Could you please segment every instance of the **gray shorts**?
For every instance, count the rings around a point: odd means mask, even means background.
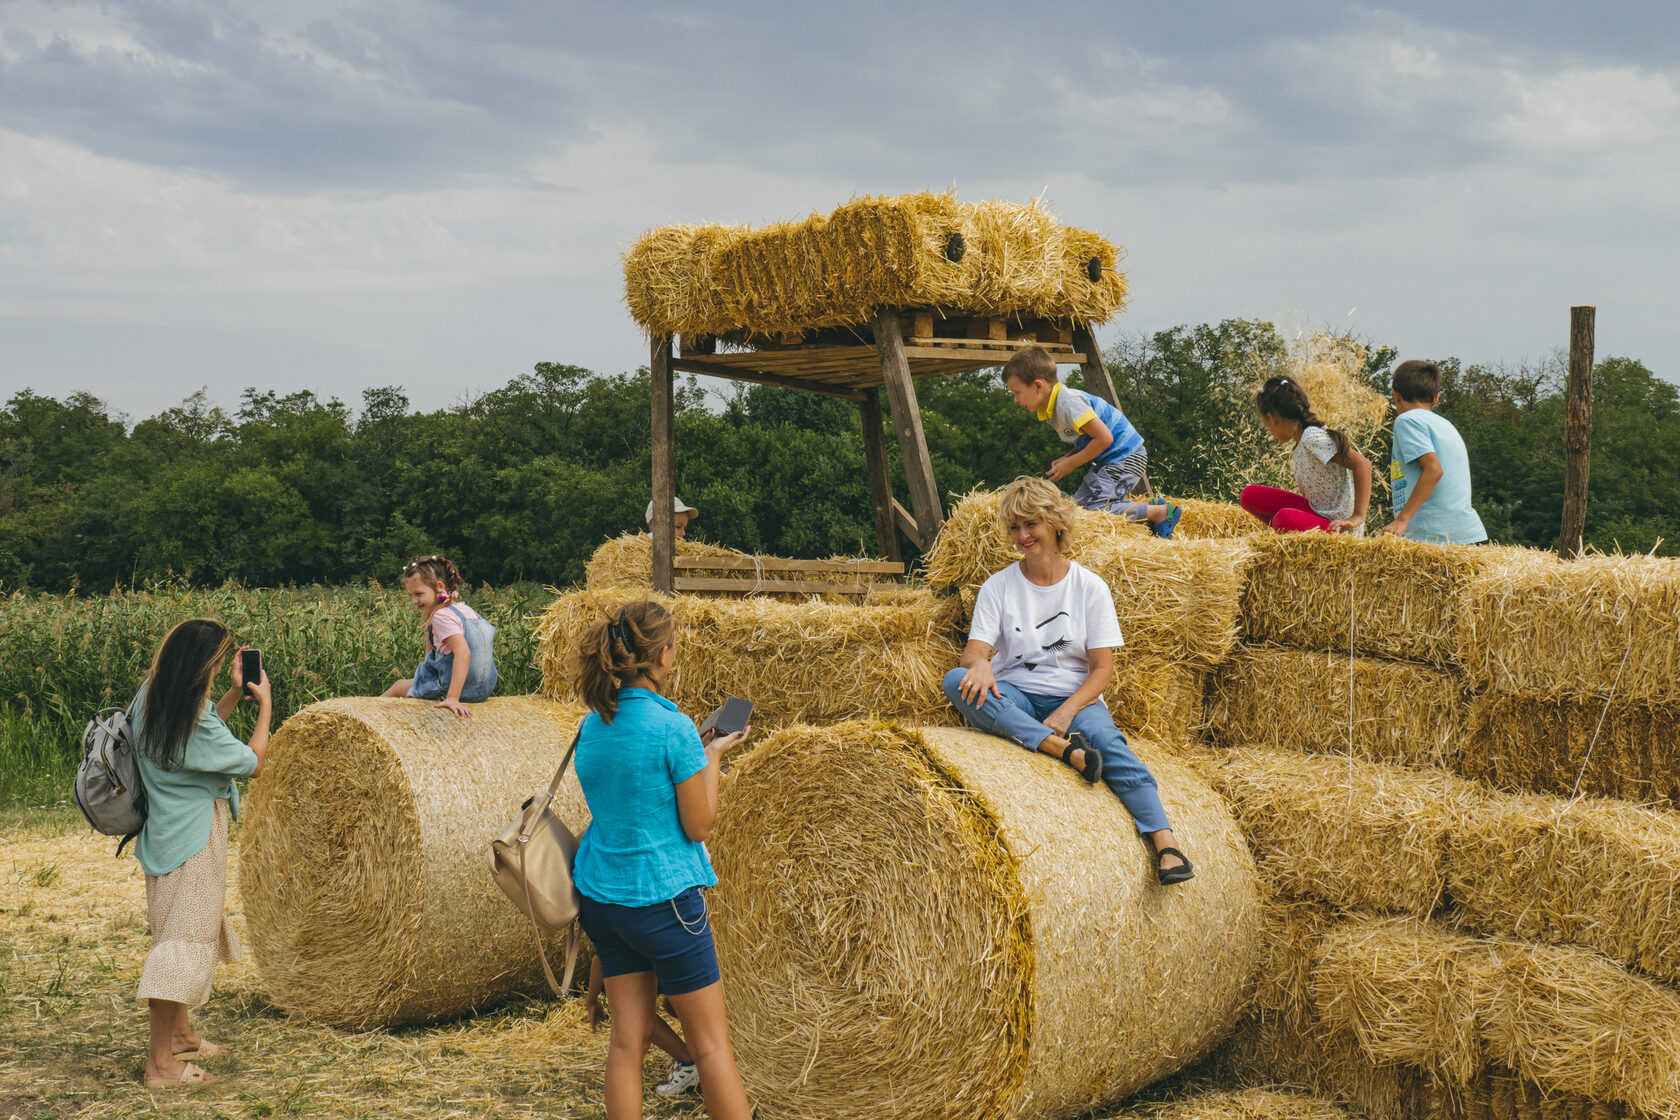
[[[1072,498],[1082,508],[1122,513],[1132,504],[1129,500],[1131,495],[1142,491],[1147,465],[1147,452],[1140,450],[1120,460],[1089,467]]]

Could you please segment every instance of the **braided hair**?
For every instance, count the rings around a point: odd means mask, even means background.
[[[1325,425],[1314,413],[1306,392],[1299,384],[1287,377],[1278,376],[1268,379],[1256,394],[1255,404],[1262,415],[1272,415],[1288,421],[1300,423],[1304,432],[1307,427],[1318,427],[1324,429],[1334,442],[1337,449],[1337,458],[1345,457],[1351,446],[1346,435]]]
[[[651,670],[664,650],[674,639],[674,620],[668,611],[656,602],[645,600],[627,604],[590,626],[585,632],[575,652],[576,657],[578,689],[586,705],[610,724],[617,711],[619,689]]]
[[[414,577],[419,577],[432,586],[442,588],[445,593],[442,598],[446,600],[456,595],[461,585],[461,577],[457,566],[446,557],[439,554],[412,557],[402,569],[401,578],[405,580]]]

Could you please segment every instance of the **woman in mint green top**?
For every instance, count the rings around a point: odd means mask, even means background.
[[[136,995],[148,1005],[150,1037],[144,1080],[148,1088],[200,1085],[217,1079],[185,1059],[218,1057],[228,1051],[197,1036],[190,1027],[188,1008],[208,1000],[216,962],[238,958],[239,947],[225,913],[228,820],[238,806],[237,778],[258,775],[266,752],[272,708],[268,674],[247,686],[259,705],[257,727],[248,746],[233,736],[225,722],[246,692],[239,657],[234,659],[230,687],[213,706],[208,695],[234,645],[226,627],[211,619],[192,619],[178,625],[165,637],[130,711],[139,770],[148,809],[135,849],[146,876],[148,913],[154,944],[143,969]]]

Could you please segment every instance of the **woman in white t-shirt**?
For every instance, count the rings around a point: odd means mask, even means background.
[[[1192,864],[1178,849],[1152,775],[1129,748],[1100,697],[1113,676],[1114,650],[1123,644],[1111,593],[1103,580],[1063,554],[1077,510],[1072,501],[1047,479],[1022,477],[1004,489],[998,514],[1023,558],[990,577],[979,591],[960,666],[945,674],[945,695],[971,725],[1064,761],[1090,783],[1104,779],[1154,846],[1158,881],[1171,885],[1193,878]]]
[[[1341,432],[1327,428],[1315,415],[1305,390],[1288,377],[1271,377],[1256,395],[1256,404],[1270,435],[1281,442],[1295,441],[1291,468],[1300,493],[1258,484],[1245,487],[1239,499],[1243,508],[1278,531],[1321,530],[1363,536],[1372,486],[1372,465]]]

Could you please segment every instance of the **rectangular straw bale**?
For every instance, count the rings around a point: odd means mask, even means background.
[[[1487,934],[1502,934],[1545,943],[1568,943],[1589,948],[1666,981],[1680,982],[1680,815],[1590,797],[1575,801],[1525,794],[1488,796],[1466,814],[1447,840],[1449,886],[1461,924]]]
[[[1296,1093],[1257,1088],[1196,1093],[1190,1096],[1138,1105],[1110,1114],[1114,1120],[1347,1120],[1348,1113],[1330,1101]]]
[[[1495,786],[1564,795],[1579,791],[1672,810],[1680,809],[1680,703],[1653,704],[1645,701],[1544,699],[1482,694],[1472,702],[1467,719],[1466,746],[1460,756],[1461,771]]]
[[[1626,701],[1680,701],[1680,560],[1635,556],[1588,556],[1569,563],[1530,566],[1507,572],[1480,572],[1466,584],[1462,612],[1465,672],[1477,689],[1547,699],[1615,697]]]
[[[1237,641],[1237,607],[1251,548],[1242,540],[1182,541],[1157,539],[1133,522],[1106,513],[1081,511],[1067,554],[1107,582],[1113,596],[1127,651],[1208,667],[1222,660]],[[934,587],[978,588],[991,575],[1019,558],[997,518],[998,494],[976,490],[959,503],[924,562],[924,575]]]
[[[1221,751],[1214,784],[1228,799],[1250,842],[1263,875],[1288,896],[1320,899],[1336,905],[1427,916],[1443,905],[1447,882],[1446,841],[1477,796],[1472,785],[1439,771],[1419,771],[1334,757],[1255,748]]]
[[[560,595],[546,611],[538,628],[544,696],[573,699],[576,683],[574,651],[586,628],[628,601],[653,598],[674,613],[677,627],[678,660],[664,693],[691,715],[703,715],[732,695],[755,701],[754,724],[759,729],[868,716],[945,723],[952,717],[940,686],[944,672],[956,664],[960,646],[940,622],[941,601],[930,592],[895,588],[866,603],[782,602],[762,598],[716,599],[687,596],[664,597],[628,589],[576,591]]]
[[[1239,646],[1212,672],[1208,689],[1207,724],[1217,743],[1311,752],[1352,753],[1360,759],[1408,765],[1454,767],[1469,708],[1456,674],[1427,664],[1360,657],[1349,659],[1345,652],[1313,651],[1259,644]]]
[[[1265,527],[1259,520],[1235,503],[1175,497],[1171,499],[1183,507],[1183,514],[1174,535],[1196,540],[1246,537]]]
[[[1387,536],[1369,539],[1311,532],[1259,534],[1250,539],[1255,550],[1241,607],[1245,633],[1250,639],[1316,650],[1350,651],[1357,654],[1451,666],[1459,660],[1459,608],[1469,582],[1481,578],[1493,580],[1530,567],[1557,567],[1556,558],[1533,550],[1485,546],[1423,544]]]

